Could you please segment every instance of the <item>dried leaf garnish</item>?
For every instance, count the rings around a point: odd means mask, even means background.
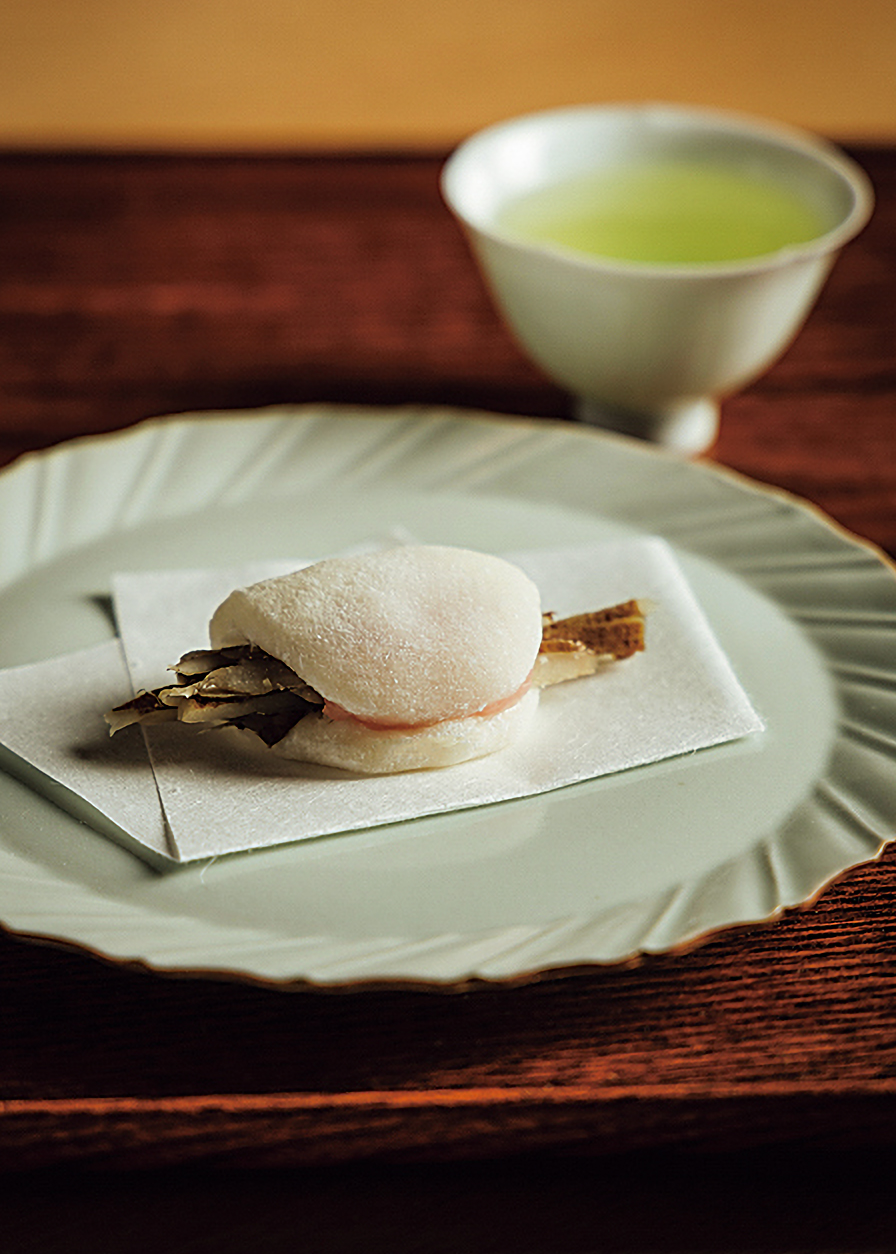
[[[283,663],[260,650],[247,645],[218,650],[196,650],[185,655],[170,669],[176,674],[176,683],[148,692],[144,692],[105,715],[112,734],[130,724],[174,720],[211,727],[228,725],[251,728],[268,744],[275,744],[302,718],[321,709],[324,699]]]
[[[588,612],[557,620],[550,614],[545,615],[542,642],[533,677],[536,686],[543,687],[592,674],[608,663],[628,658],[645,649],[645,606],[633,599],[601,610]]]

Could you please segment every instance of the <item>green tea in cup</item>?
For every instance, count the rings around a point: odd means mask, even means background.
[[[458,146],[441,173],[445,201],[461,223],[500,313],[534,364],[571,393],[571,412],[578,419],[687,453],[706,451],[716,436],[721,400],[759,376],[785,350],[813,306],[840,249],[862,229],[871,212],[874,195],[865,175],[849,158],[824,140],[778,123],[702,108],[651,102],[575,106],[531,114],[487,127]]]
[[[543,186],[510,202],[498,217],[499,228],[525,242],[558,246],[601,258],[658,265],[721,263],[762,256],[812,240],[829,228],[819,211],[795,191],[772,178],[713,161],[669,160],[618,164],[586,172],[553,185]]]

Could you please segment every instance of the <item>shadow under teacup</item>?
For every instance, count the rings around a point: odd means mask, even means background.
[[[513,119],[479,132],[459,146],[442,170],[442,194],[465,231],[499,309],[531,359],[575,397],[577,417],[690,454],[707,449],[718,433],[719,399],[756,379],[787,347],[805,320],[841,247],[861,230],[873,209],[873,193],[864,172],[835,147],[800,130],[735,114],[698,108],[646,103],[557,109]]]

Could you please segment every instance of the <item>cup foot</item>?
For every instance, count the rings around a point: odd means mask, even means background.
[[[676,403],[650,413],[640,413],[626,410],[588,398],[576,398],[574,416],[579,421],[621,434],[643,439],[675,452],[692,455],[706,451],[715,442],[719,425],[719,404],[707,398]]]

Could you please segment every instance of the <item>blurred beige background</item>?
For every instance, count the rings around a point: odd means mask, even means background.
[[[445,146],[487,122],[533,109],[567,103],[646,98],[704,103],[777,117],[844,140],[896,140],[896,2],[890,0],[123,0],[4,0],[0,10],[0,146],[319,147]]]

